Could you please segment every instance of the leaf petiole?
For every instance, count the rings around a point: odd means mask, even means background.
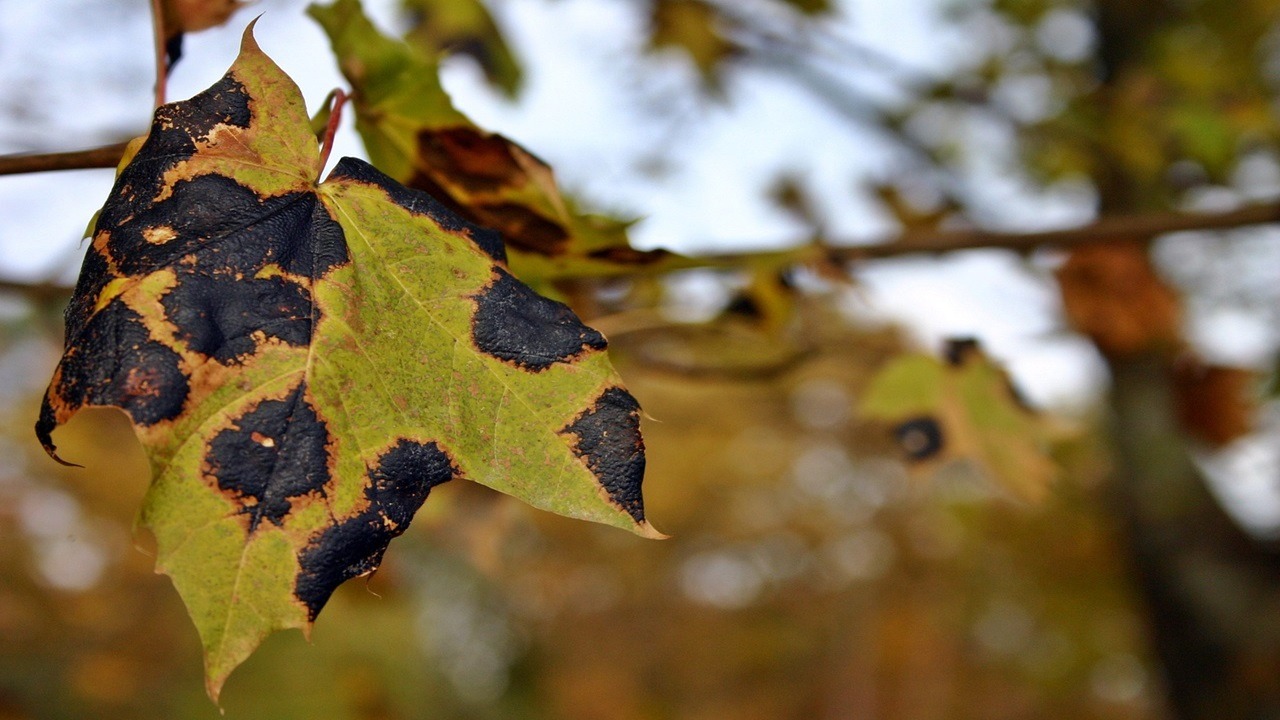
[[[326,100],[330,105],[329,115],[321,145],[321,158],[319,166],[321,173],[327,164],[332,148],[337,129],[341,119],[343,107],[350,97],[341,89],[334,89]]]

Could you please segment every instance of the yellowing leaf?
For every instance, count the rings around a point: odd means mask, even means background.
[[[508,245],[512,271],[522,279],[531,280],[585,273],[621,272],[674,260],[668,252],[635,250],[627,243],[625,224],[579,213],[560,193],[550,167],[507,137],[481,130],[455,108],[439,82],[437,62],[380,33],[365,16],[359,0],[340,0],[328,6],[311,5],[309,12],[326,30],[344,75],[352,85],[357,126],[374,165],[401,183],[429,192],[467,220],[498,230]]]
[[[309,628],[338,584],[376,569],[390,540],[402,533],[435,484],[466,477],[551,511],[658,536],[645,520],[640,487],[645,464],[637,404],[610,368],[604,336],[581,323],[567,307],[536,294],[506,271],[502,242],[494,232],[461,221],[430,195],[405,188],[362,161],[344,158],[322,184],[320,155],[299,90],[246,33],[241,53],[228,74],[199,96],[158,108],[150,134],[120,175],[101,213],[67,316],[66,350],[45,397],[36,433],[52,455],[51,432],[84,406],[116,406],[129,413],[154,471],[141,520],[156,536],[158,569],[172,577],[205,643],[208,690],[215,698],[228,674],[275,628]]]
[[[700,0],[657,0],[653,3],[650,21],[650,47],[655,48],[676,48],[686,54],[708,84],[715,85],[719,70],[723,61],[737,53],[737,46],[724,35],[718,26],[721,18],[715,8]]]
[[[947,462],[958,458],[973,462],[1000,485],[1022,499],[1041,499],[1058,470],[1047,454],[1047,433],[1042,421],[1019,400],[1005,372],[989,360],[972,341],[955,341],[950,345],[946,363],[928,355],[910,354],[897,358],[877,374],[866,391],[858,410],[866,417],[895,424],[895,434],[906,455],[913,460]]]
[[[521,68],[485,6],[480,0],[403,0],[403,5],[413,23],[405,39],[422,47],[428,56],[451,53],[464,54],[474,59],[480,66],[489,81],[509,96],[515,96],[522,82]]]
[[[208,29],[226,23],[234,12],[247,3],[243,0],[162,0],[161,5],[166,27],[175,32],[193,32]]]

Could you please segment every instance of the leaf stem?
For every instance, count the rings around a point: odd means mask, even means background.
[[[321,157],[320,166],[321,172],[327,164],[332,148],[337,130],[341,119],[343,107],[350,97],[341,89],[335,89],[332,94],[332,105],[321,146]]]
[[[46,282],[29,282],[0,278],[0,293],[6,293],[19,294],[38,302],[65,299],[72,291],[72,287]]]
[[[1225,230],[1258,225],[1280,223],[1280,203],[1253,205],[1218,213],[1161,212],[1103,217],[1089,224],[1073,228],[1019,233],[1004,233],[978,229],[909,232],[881,244],[831,247],[829,251],[835,259],[846,261],[866,260],[912,254],[949,252],[972,249],[1006,249],[1025,252],[1041,247],[1069,248],[1085,245],[1127,241],[1149,241],[1160,235],[1177,232]]]
[[[156,71],[155,94],[155,107],[157,108],[164,104],[166,96],[168,67],[164,21],[164,15],[161,0],[151,0]]]
[[[128,143],[122,142],[96,148],[76,151],[35,154],[0,155],[0,175],[34,173],[50,171],[103,168],[116,168],[124,153]]]

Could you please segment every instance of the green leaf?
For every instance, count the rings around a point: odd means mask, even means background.
[[[411,20],[411,27],[406,36],[406,40],[421,47],[429,57],[453,53],[468,55],[478,63],[489,82],[512,98],[518,93],[523,78],[521,68],[485,6],[480,0],[403,0],[403,5]]]
[[[1008,491],[1026,500],[1040,500],[1059,471],[1047,454],[1048,434],[1045,422],[1021,401],[1004,371],[983,354],[974,341],[963,340],[950,343],[945,363],[929,355],[907,354],[896,359],[874,376],[859,406],[861,415],[894,424],[895,435],[909,460],[943,463],[960,459],[972,462]]]
[[[609,365],[604,336],[582,324],[567,307],[537,295],[509,274],[499,236],[461,220],[428,194],[404,188],[363,161],[347,158],[319,185],[320,155],[298,87],[260,50],[247,30],[240,55],[226,76],[194,99],[159,107],[148,138],[119,176],[100,218],[67,314],[67,348],[45,397],[36,433],[53,456],[52,431],[85,406],[116,406],[128,413],[150,460],[154,477],[141,517],[158,544],[157,568],[170,576],[190,610],[205,647],[208,690],[215,699],[227,675],[274,629],[309,627],[339,583],[376,570],[389,541],[403,532],[433,486],[458,477],[479,482],[547,510],[659,537],[645,520],[640,486],[645,465],[638,406]]]
[[[718,88],[720,71],[724,62],[739,53],[738,47],[724,35],[720,28],[722,18],[715,7],[700,0],[656,0],[651,7],[649,44],[652,49],[673,48],[684,53],[699,72],[708,87]]]
[[[809,15],[821,15],[831,12],[832,8],[830,0],[784,0],[786,3],[802,13]]]
[[[528,281],[576,275],[634,272],[638,268],[670,267],[684,262],[664,251],[640,251],[629,247],[625,223],[580,213],[560,192],[551,169],[531,153],[506,137],[481,130],[455,108],[439,82],[437,61],[378,31],[364,14],[359,0],[338,0],[330,6],[311,5],[308,11],[327,32],[345,78],[351,83],[356,125],[374,165],[401,183],[430,193],[468,220],[499,231],[507,243],[513,273]]]

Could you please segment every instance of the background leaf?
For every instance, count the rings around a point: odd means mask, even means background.
[[[516,96],[524,77],[519,63],[505,41],[488,10],[481,0],[403,0],[402,4],[410,22],[410,28],[405,36],[407,41],[420,47],[428,57],[446,54],[460,54],[470,57],[480,66],[489,82],[509,96]]]
[[[909,459],[931,462],[931,467],[960,458],[972,462],[1000,486],[1022,499],[1041,500],[1059,471],[1047,456],[1048,431],[1044,421],[1032,412],[1018,396],[1005,372],[986,357],[972,340],[952,341],[945,363],[928,355],[908,354],[891,361],[872,380],[859,405],[859,412],[867,417],[894,424],[895,435]]]
[[[621,273],[639,269],[677,266],[681,261],[664,251],[639,251],[629,247],[625,223],[580,213],[572,201],[561,194],[551,170],[541,159],[505,137],[480,129],[454,107],[438,80],[438,62],[379,32],[364,14],[359,0],[338,0],[329,6],[311,5],[308,11],[327,32],[344,75],[352,85],[356,124],[374,166],[408,186],[427,191],[468,220],[500,232],[508,246],[512,271],[526,281],[584,274]]]

